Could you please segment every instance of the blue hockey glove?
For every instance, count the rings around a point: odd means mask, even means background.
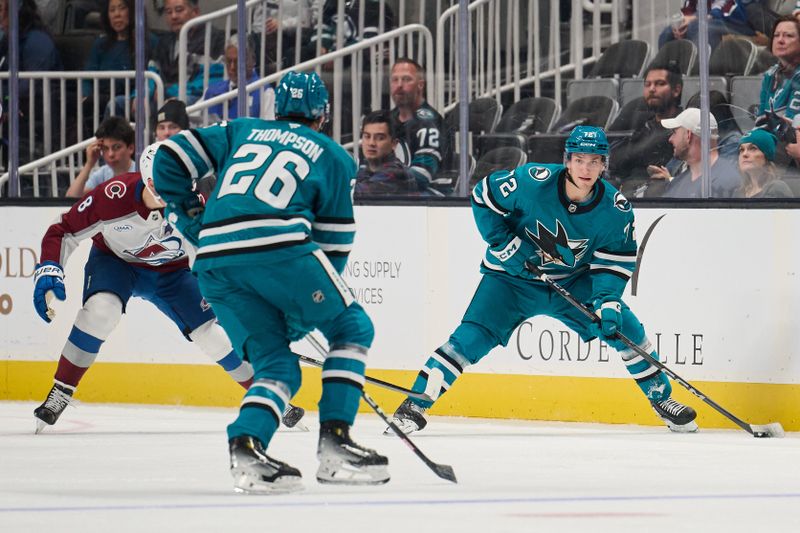
[[[33,302],[36,311],[45,322],[50,323],[52,318],[55,314],[53,310],[49,307],[47,294],[52,291],[53,295],[57,298],[62,301],[66,299],[65,288],[63,281],[64,275],[63,269],[58,263],[51,261],[45,261],[44,263],[36,265],[34,276],[34,285]]]
[[[591,324],[590,329],[591,334],[604,340],[608,340],[614,338],[621,327],[622,323],[621,304],[619,300],[614,297],[607,297],[594,302],[594,308],[596,313],[600,320]]]
[[[527,279],[533,279],[536,277],[524,267],[525,260],[534,254],[535,250],[533,245],[517,236],[513,236],[511,239],[503,244],[494,246],[489,248],[489,252],[502,263],[503,267],[509,274],[521,277]]]

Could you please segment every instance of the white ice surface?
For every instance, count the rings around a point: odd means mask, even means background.
[[[353,432],[357,441],[389,456],[392,481],[380,487],[333,487],[315,482],[317,413],[308,413],[305,420],[312,432],[281,429],[270,446],[268,453],[301,469],[306,490],[291,495],[263,496],[234,494],[229,473],[225,426],[235,417],[235,409],[177,408],[83,404],[68,409],[57,424],[34,436],[33,403],[0,402],[0,532],[237,532],[349,532],[403,533],[560,531],[711,532],[800,531],[800,434],[790,433],[783,439],[755,439],[743,431],[702,430],[697,434],[672,434],[665,428],[628,426],[481,420],[432,417],[429,428],[411,438],[434,462],[452,465],[460,482],[456,485],[438,478],[398,438],[382,436],[383,424],[375,415],[360,415]]]

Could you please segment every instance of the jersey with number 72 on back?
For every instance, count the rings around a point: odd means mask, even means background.
[[[187,238],[198,246],[195,270],[202,271],[225,265],[279,262],[321,248],[341,273],[352,246],[354,234],[352,195],[357,168],[354,160],[343,148],[326,136],[298,123],[247,118],[241,118],[199,129],[186,130],[164,142],[156,154],[154,162],[159,194],[172,199],[167,208],[170,219]],[[186,175],[196,180],[215,173],[217,181],[207,200],[202,218],[187,215],[193,196],[187,192]],[[182,198],[185,205],[178,205],[174,198]]]

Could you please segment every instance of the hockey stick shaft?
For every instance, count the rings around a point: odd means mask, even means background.
[[[375,378],[369,376],[365,376],[365,380],[370,383],[389,390],[407,395],[408,397],[417,399],[428,402],[433,402],[430,396],[424,393],[419,393],[409,389]],[[313,334],[308,334],[305,339],[321,354],[327,353],[319,341]],[[323,362],[313,358],[299,354],[295,354],[302,362],[319,367],[323,367]]]
[[[617,332],[616,337],[624,344],[652,365],[658,368],[693,394],[727,418],[752,435],[758,437],[783,437],[783,430],[780,424],[774,423],[762,426],[754,426],[744,421],[732,414],[674,372],[668,367],[653,357],[621,332]],[[559,284],[553,280],[537,266],[530,261],[526,261],[524,266],[588,318],[591,322],[596,323],[600,322],[600,318]]]
[[[448,465],[440,464],[436,463],[426,456],[411,440],[405,433],[403,433],[391,419],[362,387],[361,394],[363,399],[410,449],[439,477],[457,484],[457,482],[453,468]],[[323,357],[327,356],[327,352],[324,348],[314,336],[310,334],[305,337],[319,353]]]

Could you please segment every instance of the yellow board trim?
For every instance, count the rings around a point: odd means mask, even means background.
[[[467,373],[462,376],[450,392],[437,403],[430,414],[495,418],[653,425],[662,424],[644,400],[640,391],[630,379],[485,374]],[[237,407],[244,391],[218,367],[210,365],[147,364],[139,363],[95,363],[86,374],[76,393],[76,399],[87,402]],[[777,421],[788,431],[800,431],[800,385],[711,382],[692,383],[720,405],[746,422],[760,424]],[[51,386],[56,364],[49,362],[18,361],[0,361],[0,400],[42,401]],[[735,428],[734,424],[680,386],[673,383],[675,400],[692,405],[698,412],[698,423],[703,428]],[[303,367],[303,387],[292,402],[313,411],[321,394],[320,369]],[[367,384],[368,393],[390,413],[403,399],[402,395]],[[370,370],[370,376],[409,387],[417,373],[412,371]],[[361,411],[367,412],[371,409],[362,402]]]

